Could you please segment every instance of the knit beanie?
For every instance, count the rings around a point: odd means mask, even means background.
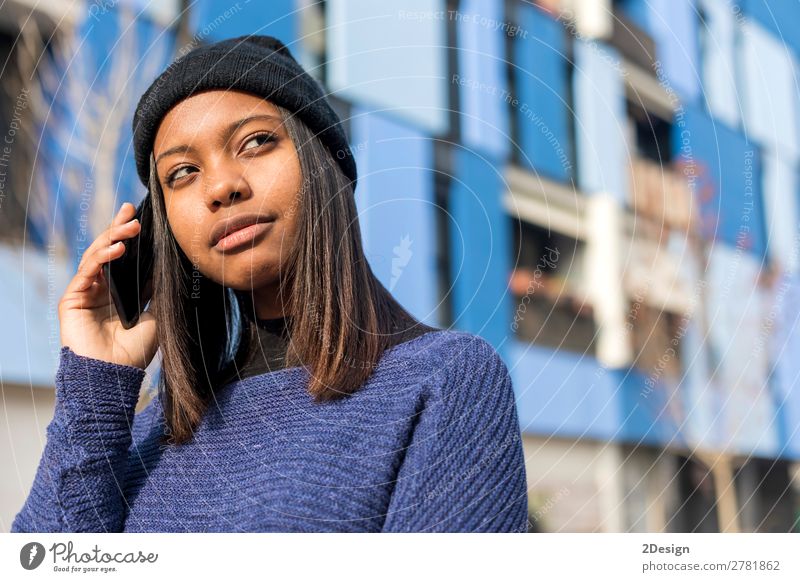
[[[169,109],[183,99],[195,93],[210,89],[239,90],[255,94],[289,110],[303,121],[329,150],[355,189],[357,177],[356,165],[340,119],[329,103],[320,84],[303,69],[280,40],[271,36],[257,35],[246,35],[195,48],[171,63],[143,94],[138,103],[132,122],[133,142],[137,172],[143,184],[148,186],[150,154],[160,122]]]

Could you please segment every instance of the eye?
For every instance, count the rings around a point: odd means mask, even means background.
[[[266,133],[260,133],[252,136],[246,141],[244,145],[243,150],[247,150],[264,145],[270,142],[276,141],[274,134]],[[250,143],[255,143],[254,146],[247,147]]]
[[[192,169],[192,166],[184,166],[179,168],[171,173],[166,177],[166,184],[170,187],[178,178],[185,177],[180,173],[183,171]]]

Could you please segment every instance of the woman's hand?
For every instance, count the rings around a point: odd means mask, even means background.
[[[156,323],[154,315],[149,310],[142,313],[137,324],[130,329],[125,329],[121,323],[111,297],[103,271],[103,264],[122,256],[125,250],[123,240],[134,237],[139,233],[141,226],[137,220],[133,220],[136,210],[132,204],[124,203],[109,228],[99,235],[85,251],[76,274],[69,284],[59,303],[60,331],[62,346],[68,346],[76,354],[118,364],[146,368],[157,351]]]

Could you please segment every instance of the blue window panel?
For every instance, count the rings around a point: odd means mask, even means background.
[[[537,8],[521,3],[518,7],[518,19],[520,28],[529,34],[515,38],[512,64],[516,86],[516,98],[518,102],[511,101],[512,112],[518,131],[521,162],[542,175],[560,181],[568,181],[571,177],[573,168],[569,125],[568,80],[565,32],[561,24]]]
[[[667,83],[685,102],[693,102],[699,99],[702,93],[699,75],[699,56],[697,40],[698,32],[698,20],[694,5],[692,1],[656,0],[626,0],[620,3],[626,14],[652,37],[656,45],[656,57],[660,62]]]
[[[118,4],[129,6],[134,9],[138,19],[144,17],[148,18],[161,25],[165,28],[176,25],[181,12],[180,0],[160,0],[158,3],[151,0],[121,0]],[[90,15],[94,15],[99,14],[109,9],[107,8],[115,3],[109,1],[105,2],[100,1],[90,2],[87,8]],[[204,3],[201,1],[193,4],[192,8]],[[249,1],[247,0],[240,0],[240,3]]]
[[[485,157],[475,150],[456,148],[455,153],[455,169],[449,201],[450,225],[452,299],[454,326],[481,335],[501,351],[510,331],[511,303],[507,288],[510,270],[510,255],[511,245],[509,219],[501,201],[504,185],[500,166],[495,159]]]
[[[300,50],[292,45],[298,37],[298,14],[295,0],[272,0],[264,2],[241,0],[234,2],[227,0],[203,0],[193,4],[189,22],[189,26],[196,44],[209,44],[223,39],[250,34],[269,35],[276,37],[286,44],[293,56]]]
[[[635,369],[605,369],[593,358],[511,340],[505,356],[514,385],[521,426],[525,432],[560,436],[570,438],[588,438],[662,446],[686,446],[686,440],[680,429],[684,421],[676,411],[674,391],[678,390],[659,381],[648,387],[646,375]]]
[[[115,174],[116,184],[120,185],[115,202],[116,209],[125,201],[138,205],[147,192],[139,179],[133,154],[132,133],[126,129],[131,127],[135,107],[138,103],[138,99],[174,58],[176,38],[175,28],[166,30],[150,20],[141,19],[136,22],[135,31],[138,46],[140,50],[138,63],[135,68],[136,74],[131,75],[124,90],[134,95],[135,99],[128,104],[130,109],[124,125],[126,131],[117,148],[117,170]]]
[[[685,327],[685,332],[679,346],[683,374],[680,385],[681,397],[675,402],[688,412],[683,430],[690,446],[718,450],[722,448],[724,422],[719,413],[725,395],[719,388],[718,384],[710,381],[714,372],[707,355],[709,348],[708,338],[702,323],[703,317],[695,316],[689,320]]]
[[[621,438],[620,428],[622,421],[614,384],[597,361],[593,358],[565,352],[561,352],[512,339],[504,356],[513,382],[522,432],[571,438],[591,438],[605,440],[617,440]]]
[[[501,158],[506,157],[510,150],[509,119],[508,106],[503,96],[508,89],[506,81],[505,34],[502,28],[487,26],[484,22],[503,22],[502,3],[486,0],[465,0],[460,4],[459,13],[464,17],[456,22],[458,45],[458,78],[454,81],[459,87],[461,115],[462,143]]]
[[[800,138],[798,134],[798,92],[794,60],[787,48],[775,37],[756,23],[746,22],[742,27],[740,42],[739,85],[744,114],[743,120],[749,135],[765,147],[796,159],[800,159]]]
[[[328,0],[326,4],[328,51],[328,83],[333,91],[345,98],[371,108],[389,112],[418,126],[429,133],[438,134],[446,133],[449,126],[446,39],[447,13],[444,0],[410,0],[400,3],[375,2],[371,0]]]
[[[736,17],[726,0],[698,0],[698,7],[704,11],[706,25],[699,32],[702,67],[703,95],[713,116],[734,128],[738,126],[741,118],[739,97],[736,87],[735,50],[736,36]]]
[[[613,384],[616,399],[621,407],[621,427],[616,439],[631,443],[678,447],[688,445],[681,431],[684,419],[677,402],[677,387],[668,384],[661,379],[653,380],[646,374],[635,368],[609,370],[609,377]]]
[[[800,29],[797,25],[800,20],[800,4],[795,0],[744,0],[738,4],[729,0],[732,5],[729,9],[733,10],[740,5],[743,14],[755,20],[781,42],[791,47],[796,55],[800,55]]]
[[[0,336],[0,381],[23,386],[52,386],[59,362],[59,352],[61,347],[57,307],[57,302],[75,272],[60,256],[26,245],[13,246],[2,244],[0,248],[0,279],[3,283],[0,287],[0,319],[3,325],[3,332]]]
[[[798,185],[797,166],[786,161],[785,156],[779,156],[764,150],[763,157],[763,191],[769,254],[771,258],[776,260],[779,268],[794,274],[798,274],[798,259],[795,248],[798,231]]]
[[[800,459],[800,383],[800,360],[797,356],[800,351],[800,320],[797,316],[800,311],[800,278],[784,273],[783,278],[778,284],[779,288],[785,290],[781,299],[774,300],[769,306],[775,313],[774,321],[775,327],[769,343],[769,351],[774,368],[770,377],[770,384],[775,395],[776,405],[779,411],[777,426],[779,437],[779,455],[787,458]]]
[[[696,106],[685,105],[674,120],[672,142],[675,161],[689,177],[700,212],[701,227],[705,238],[719,240],[757,256],[764,256],[766,252],[766,239],[762,196],[760,155],[757,148],[743,135],[714,120],[704,111]]]
[[[97,12],[87,11],[77,29],[78,45],[76,57],[80,59],[78,64],[80,73],[89,80],[91,88],[104,85],[113,70],[114,56],[118,47],[123,46],[122,34],[126,23],[121,20],[119,9],[111,8],[105,11]],[[147,47],[140,47],[143,51]]]
[[[622,205],[627,201],[629,188],[628,171],[628,155],[625,132],[628,123],[625,108],[625,91],[620,65],[620,57],[616,51],[599,43],[588,44],[578,40],[575,44],[573,83],[574,88],[576,151],[578,163],[578,182],[580,189],[588,193],[604,192],[612,194]]]
[[[648,3],[640,0],[618,0],[614,3],[624,12],[625,16],[634,22],[638,26],[646,31],[649,31],[649,10]]]
[[[764,274],[762,260],[721,242],[712,246],[704,275],[712,284],[706,288],[703,305],[705,321],[712,322],[707,329],[707,344],[713,373],[709,381],[720,395],[717,413],[721,420],[721,448],[739,453],[773,456],[778,450],[778,415],[774,397],[769,386],[770,363],[765,334],[770,295],[775,296],[775,291],[769,292],[758,281]]]
[[[97,12],[86,12],[77,27],[75,52],[65,55],[59,46],[48,52],[41,65],[44,69],[68,65],[70,74],[63,77],[57,86],[54,82],[42,89],[49,113],[39,129],[42,137],[38,147],[36,174],[47,193],[48,200],[32,204],[28,219],[33,231],[66,247],[73,266],[77,266],[82,254],[97,233],[106,228],[115,210],[124,201],[139,202],[145,191],[136,176],[131,148],[131,123],[134,110],[141,95],[168,63],[174,53],[174,30],[165,31],[159,24],[144,16],[137,18],[135,12],[110,6]]]
[[[406,125],[400,124],[382,115],[354,107],[351,119],[352,141],[359,173],[356,201],[359,212],[359,220],[366,254],[375,275],[404,307],[420,320],[430,325],[439,326],[436,262],[436,244],[435,207],[433,185],[433,144],[428,136]]]

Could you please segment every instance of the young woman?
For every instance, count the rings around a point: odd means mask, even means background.
[[[142,97],[134,117],[134,143],[138,172],[152,199],[155,250],[154,293],[150,307],[131,330],[120,326],[101,266],[123,255],[126,240],[140,232],[132,204],[124,204],[109,227],[87,250],[59,305],[62,346],[56,382],[57,406],[32,490],[11,531],[525,531],[527,524],[525,470],[513,391],[507,369],[489,343],[474,334],[425,326],[406,312],[374,276],[363,253],[353,193],[357,170],[340,123],[316,82],[298,65],[284,45],[272,37],[248,35],[196,49],[169,66]],[[160,349],[159,392],[141,412],[135,413],[145,369]]]

